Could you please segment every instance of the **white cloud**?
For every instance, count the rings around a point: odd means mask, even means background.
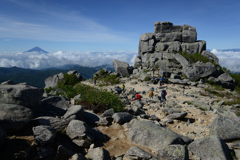
[[[107,65],[112,65],[114,59],[118,59],[118,60],[127,62],[131,65],[133,65],[135,57],[136,57],[137,53],[136,51],[130,52],[112,52],[114,51],[106,52],[65,52],[59,51],[57,52],[45,54],[35,53],[37,52],[26,53],[22,52],[0,53],[0,67],[11,67],[15,66],[23,68],[39,69],[60,66],[68,64],[75,64],[83,66],[88,66],[92,67],[102,65],[109,64]]]
[[[240,72],[240,51],[223,51],[215,49],[214,48],[211,52],[216,55],[219,59],[219,63],[222,67],[226,67],[228,69],[233,72]]]

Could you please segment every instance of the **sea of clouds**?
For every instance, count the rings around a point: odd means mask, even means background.
[[[92,67],[103,65],[112,65],[114,59],[121,60],[119,61],[124,61],[132,65],[134,64],[134,60],[137,55],[137,51],[127,52],[120,51],[118,52],[108,51],[110,52],[65,52],[59,51],[57,52],[49,53],[27,52],[13,52],[9,53],[3,52],[5,53],[0,53],[0,67],[7,67],[7,68],[15,66],[20,68],[41,69],[61,66],[70,64],[73,65],[73,64],[78,65]]]
[[[209,52],[211,52],[216,55],[219,59],[219,63],[222,67],[226,67],[228,69],[232,72],[240,72],[240,50],[232,50],[231,52],[231,48],[229,51],[225,51],[214,49]]]
[[[121,60],[119,61],[124,61],[133,66],[135,58],[138,55],[137,51],[127,52],[122,51],[116,52],[111,51],[107,52],[67,52],[57,51],[59,52],[47,53],[28,52],[24,53],[25,52],[0,53],[0,67],[12,67],[14,66],[22,68],[40,69],[54,67],[61,66],[69,64],[73,64],[92,67],[103,65],[112,65],[114,59]],[[220,65],[227,68],[233,72],[240,72],[240,51],[225,51],[214,49],[210,51],[215,54],[219,59]]]

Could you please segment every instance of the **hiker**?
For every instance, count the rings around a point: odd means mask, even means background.
[[[98,78],[94,77],[94,84],[96,87],[96,79]]]
[[[149,93],[149,100],[153,100],[153,97],[154,93],[153,95],[154,88],[152,86],[151,89]]]
[[[163,90],[162,91],[161,96],[162,102],[165,102],[166,101],[166,97],[167,93],[165,89]]]
[[[142,101],[141,100],[141,95],[140,94],[136,94],[137,101],[138,100]]]
[[[159,79],[160,83],[159,86],[162,86],[162,80],[161,75]]]
[[[137,100],[141,101],[141,97],[142,98],[140,94],[136,93],[138,94],[136,94],[134,99],[132,99],[132,101]]]
[[[165,76],[167,79],[168,77],[168,73],[166,71]]]
[[[154,84],[155,78],[154,76],[153,76],[150,83]]]
[[[125,90],[125,85],[123,83],[122,87],[122,91],[124,94]]]
[[[163,77],[162,79],[162,83],[164,86],[165,81],[165,77]]]

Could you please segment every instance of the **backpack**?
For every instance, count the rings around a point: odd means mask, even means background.
[[[166,95],[166,91],[164,90],[162,90],[161,96],[164,97]]]
[[[152,97],[153,95],[153,91],[150,91],[149,93],[149,97]]]

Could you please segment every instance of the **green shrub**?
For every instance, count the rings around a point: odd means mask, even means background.
[[[51,87],[43,89],[48,93],[49,93],[54,89]]]
[[[64,76],[64,84],[67,85],[75,85],[78,81],[75,75],[76,74],[69,74],[65,73]]]
[[[112,84],[110,85],[117,84],[120,82],[119,78],[115,75],[107,75],[105,79],[104,80],[105,83],[110,84],[108,83]]]
[[[100,109],[101,110],[112,108],[117,112],[125,110],[124,109],[124,104],[119,97],[115,94],[105,91],[97,89],[93,87],[89,86],[80,83],[75,86],[75,89],[78,94],[82,94],[81,99],[79,102],[81,103],[81,102],[89,104],[94,108],[96,107]]]
[[[99,73],[99,77],[102,77],[106,74],[104,69],[100,68]]]
[[[216,66],[218,66],[220,65],[215,63],[211,60],[210,60],[205,56],[204,56],[197,52],[193,54],[189,54],[184,52],[181,50],[180,49],[179,54],[180,54],[184,57],[189,61],[192,63],[196,63],[198,61],[202,61],[204,63],[210,62]]]
[[[186,102],[188,105],[192,105],[194,103],[190,101],[186,101]]]
[[[216,91],[208,88],[204,88],[204,90],[216,96],[220,97],[224,97],[224,95],[219,92]]]
[[[151,79],[151,77],[150,76],[146,76],[144,79],[144,81],[150,81]]]

